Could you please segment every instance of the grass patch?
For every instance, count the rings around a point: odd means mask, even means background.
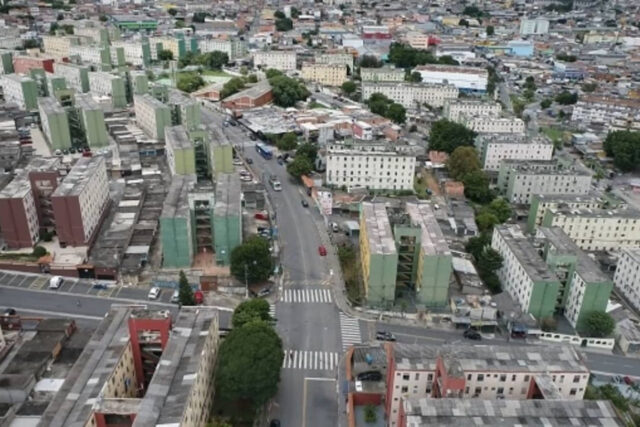
[[[360,260],[358,254],[354,248],[349,246],[342,246],[338,248],[338,255],[342,270],[348,297],[349,301],[357,305],[361,305],[364,300],[364,292],[360,275],[361,269]]]
[[[0,254],[0,260],[10,261],[27,262],[37,262],[41,258],[32,254],[24,253],[9,253],[7,254]]]
[[[315,101],[313,101],[309,104],[308,108],[311,109],[313,109],[328,108],[323,105]]]
[[[559,141],[563,141],[564,135],[564,131],[561,130],[553,127],[545,127],[541,129],[544,134],[548,137],[554,142]]]
[[[427,199],[431,196],[428,191],[428,181],[423,170],[414,180],[414,189],[417,197],[421,199]]]
[[[233,76],[229,74],[224,71],[220,70],[203,70],[201,74],[205,76],[220,77],[231,77]]]

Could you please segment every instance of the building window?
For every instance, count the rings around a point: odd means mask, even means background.
[[[570,391],[570,395],[573,396],[575,396],[577,392],[578,391],[574,388],[573,387]]]
[[[403,376],[403,380],[408,381],[410,379],[410,375],[408,374],[404,374]]]
[[[573,381],[573,383],[578,383],[580,380],[580,375],[575,375]]]
[[[484,380],[484,374],[478,374],[477,378],[477,382],[478,380],[479,382]]]
[[[401,390],[402,393],[407,393],[408,391],[408,386],[403,386]]]

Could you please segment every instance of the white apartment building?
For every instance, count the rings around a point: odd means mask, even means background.
[[[16,74],[6,74],[0,76],[0,85],[3,91],[3,95],[6,103],[14,103],[18,105],[20,109],[25,110],[29,108],[35,108],[37,92],[35,83],[31,78]],[[24,92],[30,88],[32,89],[33,93],[26,93]],[[31,98],[31,106],[27,105],[29,102],[29,98]]]
[[[42,38],[43,48],[46,54],[54,57],[59,58],[68,57],[70,54],[70,48],[75,45],[79,45],[79,41],[78,37],[68,36],[47,35],[43,35]]]
[[[437,65],[430,64],[419,66],[413,69],[412,72],[418,72],[422,77],[422,82],[427,83],[437,83],[442,84],[447,83],[453,85],[462,91],[471,92],[480,92],[485,93],[488,81],[488,72],[485,68],[459,66]]]
[[[70,63],[54,62],[54,73],[59,76],[64,77],[67,83],[68,87],[74,89],[79,92],[84,93],[88,92],[90,90],[88,73],[90,68]]]
[[[460,116],[460,122],[470,129],[478,133],[495,133],[518,134],[524,133],[525,129],[525,124],[523,120],[517,117],[501,118],[486,116],[470,116],[464,114]]]
[[[87,62],[91,64],[101,65],[103,61],[101,51],[103,49],[96,45],[74,45],[69,47],[69,55],[71,56],[78,55],[83,62]]]
[[[12,50],[17,48],[21,48],[23,44],[23,40],[18,36],[13,36],[9,35],[9,36],[0,37],[0,49],[8,49]]]
[[[560,284],[558,278],[548,267],[535,248],[525,237],[518,227],[501,225],[494,228],[491,245],[503,258],[503,266],[496,272],[504,290],[519,304],[523,311],[531,314],[539,319],[552,315],[556,305],[556,298]]]
[[[245,41],[237,39],[226,40],[224,39],[217,39],[199,39],[198,44],[199,48],[202,53],[218,51],[227,53],[230,61],[245,57],[247,53],[247,45]]]
[[[292,71],[296,69],[296,59],[297,57],[296,52],[284,51],[260,51],[253,54],[253,59],[254,67],[258,68],[259,67],[264,70],[269,69],[276,69],[282,71]]]
[[[366,146],[359,148],[346,148],[337,144],[329,147],[327,152],[326,183],[330,185],[344,186],[348,189],[367,188],[374,190],[409,190],[413,188],[416,158],[413,156],[400,154],[383,147],[373,148]]]
[[[103,96],[111,96],[113,89],[113,80],[122,80],[121,77],[105,72],[88,72],[90,90],[92,93],[92,95]]]
[[[570,194],[575,195],[586,194],[590,191],[592,179],[592,173],[585,168],[573,166],[564,166],[556,161],[528,161],[506,160],[501,163],[498,179],[498,188],[511,203],[522,204],[530,204],[533,194],[544,194],[548,195],[559,194]]]
[[[524,135],[498,134],[487,133],[478,135],[475,140],[475,145],[482,164],[483,169],[491,171],[499,171],[502,160],[551,160],[553,155],[553,145],[547,137],[541,136],[531,138]]]
[[[616,251],[626,248],[640,247],[640,212],[630,208],[619,210],[613,209],[570,209],[562,207],[548,209],[542,221],[542,226],[549,227],[559,226],[582,250],[591,251]]]
[[[118,62],[116,57],[118,48],[122,48],[123,50],[125,62],[131,64],[135,66],[144,66],[143,56],[144,58],[143,43],[139,41],[132,42],[124,41],[115,41],[111,43],[111,53],[112,63],[116,64]]]
[[[629,302],[638,310],[640,310],[640,248],[637,247],[624,249],[620,251],[614,278],[614,284],[617,290],[622,293]]]
[[[328,86],[339,86],[343,83],[348,80],[347,73],[347,66],[340,64],[327,64],[321,63],[321,64],[305,62],[302,66],[301,73],[302,79]]]
[[[136,120],[137,123],[144,132],[152,138],[158,140],[164,140],[165,134],[165,127],[171,126],[171,113],[169,107],[150,95],[136,95],[134,98],[134,105]]]
[[[349,67],[349,70],[353,71],[354,67],[354,59],[353,55],[346,53],[323,53],[315,56],[315,64],[322,64],[341,65]]]
[[[549,22],[547,19],[539,18],[532,19],[522,18],[520,22],[520,36],[535,35],[541,35],[548,34],[549,30]]]
[[[451,121],[459,122],[462,115],[471,116],[475,116],[498,117],[502,111],[502,107],[500,103],[488,101],[461,99],[455,99],[446,101],[443,108],[443,117]]]
[[[574,122],[581,125],[597,124],[606,126],[610,129],[616,129],[620,130],[627,129],[640,130],[640,100],[598,96],[585,96],[580,98],[573,108],[571,119]]]
[[[573,348],[566,345],[550,345],[536,347],[534,352],[527,346],[474,346],[466,344],[433,346],[394,343],[389,351],[391,363],[386,369],[391,371],[386,386],[390,409],[388,427],[398,426],[398,413],[402,401],[409,398],[429,397],[435,400],[440,398],[525,400],[533,398],[533,390],[542,389],[556,399],[582,401],[589,379],[589,370]],[[356,354],[355,352],[373,352],[367,347],[354,350],[354,360],[365,359],[366,354]]]
[[[419,83],[362,82],[362,99],[367,100],[373,93],[380,93],[392,100],[402,105],[406,108],[415,108],[419,105],[427,104],[434,107],[439,107],[443,106],[446,100],[455,99],[458,97],[458,89],[452,85]]]
[[[400,68],[386,67],[379,68],[360,68],[360,74],[362,82],[405,82],[405,74],[404,70]]]

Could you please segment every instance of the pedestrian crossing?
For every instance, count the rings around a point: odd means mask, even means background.
[[[342,348],[344,352],[350,347],[355,344],[361,344],[361,337],[359,320],[356,318],[349,317],[343,313],[340,313],[340,326],[342,342]]]
[[[339,360],[339,354],[336,352],[314,351],[286,350],[285,349],[282,367],[284,369],[317,370],[332,370],[337,367]]]
[[[288,303],[332,303],[331,289],[317,289],[285,289],[282,293],[281,302]]]
[[[271,303],[270,305],[269,303],[269,313],[272,319],[275,319],[276,317],[276,308],[275,304]]]

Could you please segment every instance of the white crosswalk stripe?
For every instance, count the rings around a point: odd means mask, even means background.
[[[276,309],[275,304],[269,304],[270,307],[269,312],[270,316],[274,319],[276,318]]]
[[[361,343],[361,337],[359,321],[357,318],[353,318],[349,317],[342,313],[340,313],[340,325],[342,341],[342,347],[344,352],[352,345]]]
[[[280,301],[286,303],[331,303],[332,301],[331,289],[326,288],[322,289],[314,288],[309,289],[285,289],[282,294]]]
[[[284,350],[284,355],[282,367],[284,369],[318,370],[332,370],[336,368],[339,362],[339,352],[312,351],[290,350]]]

